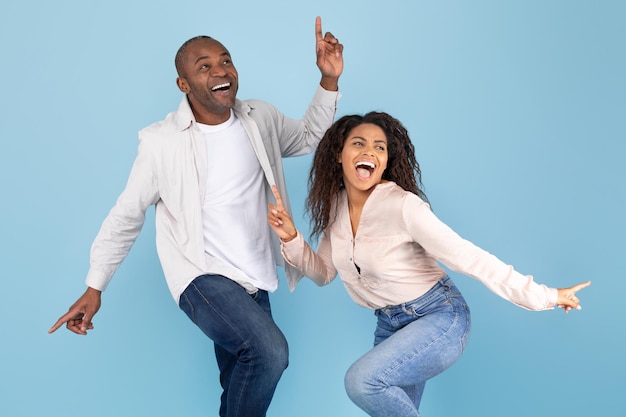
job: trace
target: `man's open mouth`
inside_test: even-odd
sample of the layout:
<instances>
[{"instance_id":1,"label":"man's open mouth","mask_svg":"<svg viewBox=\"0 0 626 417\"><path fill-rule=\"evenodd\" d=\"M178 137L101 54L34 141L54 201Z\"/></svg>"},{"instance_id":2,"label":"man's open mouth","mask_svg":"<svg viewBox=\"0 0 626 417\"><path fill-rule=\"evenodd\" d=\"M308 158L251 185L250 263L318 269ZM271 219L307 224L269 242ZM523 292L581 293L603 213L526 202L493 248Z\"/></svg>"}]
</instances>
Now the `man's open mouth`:
<instances>
[{"instance_id":1,"label":"man's open mouth","mask_svg":"<svg viewBox=\"0 0 626 417\"><path fill-rule=\"evenodd\" d=\"M215 86L211 88L211 91L215 92L216 91L225 91L231 88L231 83L227 82L227 83L220 84Z\"/></svg>"}]
</instances>

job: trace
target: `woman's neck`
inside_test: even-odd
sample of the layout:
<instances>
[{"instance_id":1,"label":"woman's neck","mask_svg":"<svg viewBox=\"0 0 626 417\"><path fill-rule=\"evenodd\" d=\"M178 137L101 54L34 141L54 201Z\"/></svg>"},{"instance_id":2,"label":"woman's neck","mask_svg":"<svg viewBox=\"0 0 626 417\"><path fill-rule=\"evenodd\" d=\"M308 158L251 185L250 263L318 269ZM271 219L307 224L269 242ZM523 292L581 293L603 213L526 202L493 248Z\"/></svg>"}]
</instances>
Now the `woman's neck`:
<instances>
[{"instance_id":1,"label":"woman's neck","mask_svg":"<svg viewBox=\"0 0 626 417\"><path fill-rule=\"evenodd\" d=\"M355 188L351 187L346 187L347 200L349 213L353 236L357 236L356 235L360 221L362 210L367 200L373 191L375 187L367 190L359 190Z\"/></svg>"},{"instance_id":2,"label":"woman's neck","mask_svg":"<svg viewBox=\"0 0 626 417\"><path fill-rule=\"evenodd\" d=\"M375 188L379 185L388 181L382 180L380 183L367 190L360 190L354 187L351 187L349 184L345 186L349 208L350 207L361 209Z\"/></svg>"},{"instance_id":3,"label":"woman's neck","mask_svg":"<svg viewBox=\"0 0 626 417\"><path fill-rule=\"evenodd\" d=\"M364 205L373 189L365 191L352 189L346 189L348 204L349 208L361 209Z\"/></svg>"}]
</instances>

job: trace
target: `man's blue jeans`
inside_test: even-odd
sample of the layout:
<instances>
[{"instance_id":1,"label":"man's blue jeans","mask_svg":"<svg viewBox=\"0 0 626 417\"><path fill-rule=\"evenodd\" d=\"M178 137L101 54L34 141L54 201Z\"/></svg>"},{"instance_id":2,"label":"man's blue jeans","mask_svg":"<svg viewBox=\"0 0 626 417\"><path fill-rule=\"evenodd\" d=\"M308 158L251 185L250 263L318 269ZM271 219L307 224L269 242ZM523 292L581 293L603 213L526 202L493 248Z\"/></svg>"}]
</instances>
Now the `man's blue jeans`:
<instances>
[{"instance_id":1,"label":"man's blue jeans","mask_svg":"<svg viewBox=\"0 0 626 417\"><path fill-rule=\"evenodd\" d=\"M461 356L468 339L470 327L470 314L464 299L449 277L444 277L424 295L410 302L376 310L378 320L375 336L374 348L357 360L348 370L345 377L345 384L347 392L352 401L371 416L388 417L419 417L419 406L426 381L447 369Z\"/></svg>"},{"instance_id":2,"label":"man's blue jeans","mask_svg":"<svg viewBox=\"0 0 626 417\"><path fill-rule=\"evenodd\" d=\"M180 298L179 306L200 329L214 342L215 352L220 373L220 381L223 389L219 416L224 417L264 417L272 399L277 384L288 363L288 347L286 339L272 318L268 292L260 290L251 296L241 286L229 279L219 275L204 275L197 278L185 289Z\"/></svg>"}]
</instances>

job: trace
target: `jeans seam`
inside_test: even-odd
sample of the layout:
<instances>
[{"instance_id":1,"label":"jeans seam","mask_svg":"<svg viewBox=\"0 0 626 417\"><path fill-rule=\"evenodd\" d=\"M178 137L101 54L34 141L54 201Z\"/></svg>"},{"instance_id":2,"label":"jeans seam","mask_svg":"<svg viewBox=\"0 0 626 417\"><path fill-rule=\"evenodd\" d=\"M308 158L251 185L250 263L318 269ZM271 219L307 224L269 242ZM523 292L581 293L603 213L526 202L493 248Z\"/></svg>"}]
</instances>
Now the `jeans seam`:
<instances>
[{"instance_id":1,"label":"jeans seam","mask_svg":"<svg viewBox=\"0 0 626 417\"><path fill-rule=\"evenodd\" d=\"M191 321L195 323L195 312L193 308L193 306L186 295L184 291L180 296L179 303L178 302L179 307L191 320ZM189 311L189 313L188 314L186 310L182 303L186 303L188 307Z\"/></svg>"},{"instance_id":2,"label":"jeans seam","mask_svg":"<svg viewBox=\"0 0 626 417\"><path fill-rule=\"evenodd\" d=\"M224 316L216 309L215 309L211 303L203 294L197 287L196 285L192 283L194 291L198 294L199 298L208 306L210 306L214 314L219 315L222 320L227 323L229 328L235 333L243 340L247 340L239 333L237 326L235 326ZM244 346L249 349L250 347L246 341L244 344ZM193 305L194 304L190 303L191 307L193 310Z\"/></svg>"}]
</instances>

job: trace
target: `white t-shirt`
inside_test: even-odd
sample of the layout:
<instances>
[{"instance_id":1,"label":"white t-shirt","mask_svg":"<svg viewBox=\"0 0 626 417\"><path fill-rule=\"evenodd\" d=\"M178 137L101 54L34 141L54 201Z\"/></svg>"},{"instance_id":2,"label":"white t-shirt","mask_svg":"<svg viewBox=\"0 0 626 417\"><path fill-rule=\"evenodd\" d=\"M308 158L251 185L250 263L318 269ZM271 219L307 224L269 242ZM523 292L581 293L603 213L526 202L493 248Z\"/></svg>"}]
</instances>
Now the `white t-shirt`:
<instances>
[{"instance_id":1,"label":"white t-shirt","mask_svg":"<svg viewBox=\"0 0 626 417\"><path fill-rule=\"evenodd\" d=\"M249 282L257 288L273 292L277 288L278 280L271 246L270 235L271 231L266 221L267 203L264 191L264 174L251 144L242 124L232 111L229 120L219 125L211 125L197 124L204 136L206 146L208 169L205 197L203 203L203 231L206 252L228 263L242 273L240 277Z\"/></svg>"}]
</instances>

